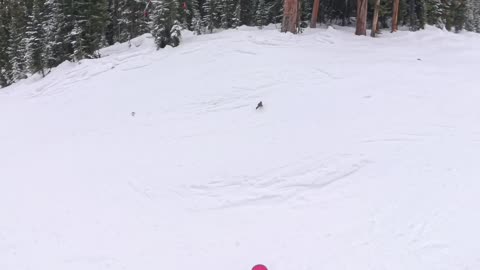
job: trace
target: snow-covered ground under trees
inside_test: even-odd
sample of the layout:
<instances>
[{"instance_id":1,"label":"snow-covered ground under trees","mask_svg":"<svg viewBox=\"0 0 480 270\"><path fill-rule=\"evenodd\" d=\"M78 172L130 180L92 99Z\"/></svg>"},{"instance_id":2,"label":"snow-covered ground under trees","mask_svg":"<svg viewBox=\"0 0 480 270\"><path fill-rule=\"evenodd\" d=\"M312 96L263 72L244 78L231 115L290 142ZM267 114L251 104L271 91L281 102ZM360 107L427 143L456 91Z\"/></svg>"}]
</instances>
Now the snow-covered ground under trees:
<instances>
[{"instance_id":1,"label":"snow-covered ground under trees","mask_svg":"<svg viewBox=\"0 0 480 270\"><path fill-rule=\"evenodd\" d=\"M185 32L181 47L156 51L151 38L147 35L102 50L103 58L62 64L42 80L37 75L0 91L0 270L48 270L250 270L254 264L264 263L272 270L426 270L480 270L480 35L467 33L453 34L433 28L418 32L385 33L376 39L354 36L352 28L307 29L302 35L283 34L273 27L262 30L247 27L197 37ZM264 110L254 110L259 101L263 101Z\"/></svg>"}]
</instances>

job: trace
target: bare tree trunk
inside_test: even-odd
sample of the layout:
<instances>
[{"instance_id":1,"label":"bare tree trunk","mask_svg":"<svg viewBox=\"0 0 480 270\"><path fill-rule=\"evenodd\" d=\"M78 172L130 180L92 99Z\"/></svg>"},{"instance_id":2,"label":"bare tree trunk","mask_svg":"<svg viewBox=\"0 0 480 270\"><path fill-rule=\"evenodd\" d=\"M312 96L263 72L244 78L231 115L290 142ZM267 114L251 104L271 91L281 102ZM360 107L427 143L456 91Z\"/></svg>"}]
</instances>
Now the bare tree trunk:
<instances>
[{"instance_id":1,"label":"bare tree trunk","mask_svg":"<svg viewBox=\"0 0 480 270\"><path fill-rule=\"evenodd\" d=\"M356 21L357 19L356 26L356 30L355 34L358 35L366 35L367 21L367 16L368 0L357 0L357 16Z\"/></svg>"},{"instance_id":2,"label":"bare tree trunk","mask_svg":"<svg viewBox=\"0 0 480 270\"><path fill-rule=\"evenodd\" d=\"M378 29L378 21L380 5L380 0L376 0L374 11L373 23L372 24L371 37L375 37L377 33Z\"/></svg>"},{"instance_id":3,"label":"bare tree trunk","mask_svg":"<svg viewBox=\"0 0 480 270\"><path fill-rule=\"evenodd\" d=\"M281 31L284 32L290 32L296 34L298 29L298 18L299 4L299 0L285 0L284 3L284 12Z\"/></svg>"},{"instance_id":4,"label":"bare tree trunk","mask_svg":"<svg viewBox=\"0 0 480 270\"><path fill-rule=\"evenodd\" d=\"M313 6L311 22L310 27L312 28L316 28L316 26L318 19L319 10L320 0L314 0L314 2Z\"/></svg>"},{"instance_id":5,"label":"bare tree trunk","mask_svg":"<svg viewBox=\"0 0 480 270\"><path fill-rule=\"evenodd\" d=\"M392 32L394 32L398 31L398 22L399 8L399 4L400 0L394 0L393 10L392 19Z\"/></svg>"}]
</instances>

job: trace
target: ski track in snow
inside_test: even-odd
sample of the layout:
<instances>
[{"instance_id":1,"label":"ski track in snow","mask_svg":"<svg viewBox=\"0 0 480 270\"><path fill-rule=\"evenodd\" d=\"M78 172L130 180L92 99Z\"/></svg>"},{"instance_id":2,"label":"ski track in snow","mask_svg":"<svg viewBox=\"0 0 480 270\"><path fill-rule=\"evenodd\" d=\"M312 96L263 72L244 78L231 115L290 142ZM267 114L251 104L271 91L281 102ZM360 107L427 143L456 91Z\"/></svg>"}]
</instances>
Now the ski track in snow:
<instances>
[{"instance_id":1,"label":"ski track in snow","mask_svg":"<svg viewBox=\"0 0 480 270\"><path fill-rule=\"evenodd\" d=\"M333 162L331 159L326 162L317 161L299 164L297 166L285 165L275 169L270 170L270 172L252 176L242 176L236 177L232 180L220 179L212 181L206 185L193 185L188 188L192 194L185 194L186 197L191 196L198 196L198 201L206 201L210 198L214 198L215 205L210 208L220 208L241 207L247 205L254 205L261 201L267 202L270 201L291 203L291 200L298 200L305 201L305 193L310 193L319 194L314 190L319 190L324 188L339 181L344 180L358 172L369 163L367 160L360 160L359 162L351 164L336 164L350 160L347 155L340 155L341 161ZM332 168L327 167L334 165L339 166Z\"/></svg>"}]
</instances>

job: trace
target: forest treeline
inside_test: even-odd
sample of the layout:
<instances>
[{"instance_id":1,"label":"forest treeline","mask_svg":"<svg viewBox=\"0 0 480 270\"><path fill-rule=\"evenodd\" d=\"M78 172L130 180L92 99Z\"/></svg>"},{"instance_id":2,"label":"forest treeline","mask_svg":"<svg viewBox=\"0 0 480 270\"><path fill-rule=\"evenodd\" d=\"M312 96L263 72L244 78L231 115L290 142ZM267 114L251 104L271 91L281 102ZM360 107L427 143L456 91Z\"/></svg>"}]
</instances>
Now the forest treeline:
<instances>
[{"instance_id":1,"label":"forest treeline","mask_svg":"<svg viewBox=\"0 0 480 270\"><path fill-rule=\"evenodd\" d=\"M427 24L457 32L464 30L480 32L480 0L337 0L159 0L155 1L133 0L0 0L0 86L4 87L35 73L46 74L52 68L65 61L78 61L85 58L100 58L99 49L117 42L125 42L144 33L152 33L159 49L168 46L177 46L181 40L181 29L188 29L198 35L211 33L216 29L224 29L235 28L242 25L262 27L272 23L282 24L282 30L296 33L307 26L314 27L319 23L357 26L356 34L365 35L367 28L373 28L372 34L386 29L395 31L399 25L408 26L412 32L424 28Z\"/></svg>"}]
</instances>

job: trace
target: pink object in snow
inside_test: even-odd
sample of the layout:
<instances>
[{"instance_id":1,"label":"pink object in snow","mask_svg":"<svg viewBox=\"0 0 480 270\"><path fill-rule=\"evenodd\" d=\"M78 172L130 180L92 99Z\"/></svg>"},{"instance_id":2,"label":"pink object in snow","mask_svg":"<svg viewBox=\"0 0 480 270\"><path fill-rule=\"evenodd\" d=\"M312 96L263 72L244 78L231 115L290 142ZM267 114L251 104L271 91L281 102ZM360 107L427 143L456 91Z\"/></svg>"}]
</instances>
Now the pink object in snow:
<instances>
[{"instance_id":1,"label":"pink object in snow","mask_svg":"<svg viewBox=\"0 0 480 270\"><path fill-rule=\"evenodd\" d=\"M257 264L259 265L255 265L252 269L253 270L267 270L269 269L265 266L261 264Z\"/></svg>"}]
</instances>

